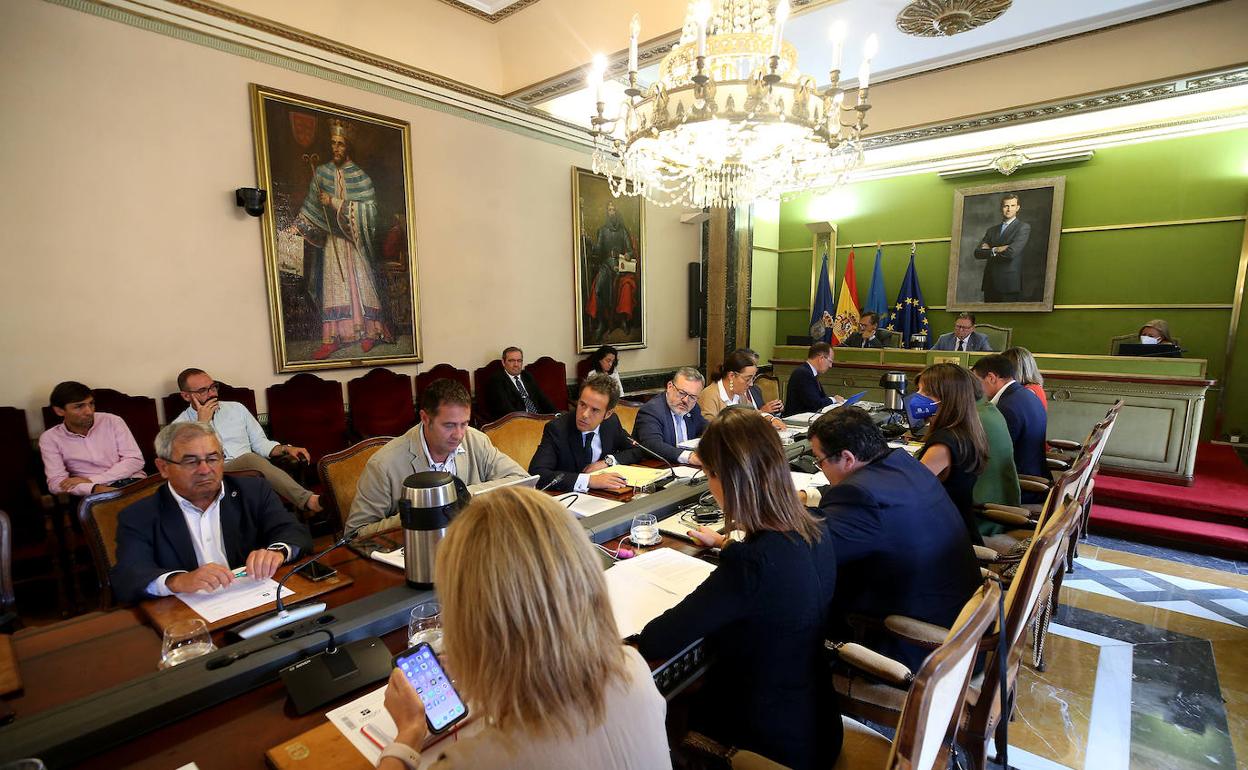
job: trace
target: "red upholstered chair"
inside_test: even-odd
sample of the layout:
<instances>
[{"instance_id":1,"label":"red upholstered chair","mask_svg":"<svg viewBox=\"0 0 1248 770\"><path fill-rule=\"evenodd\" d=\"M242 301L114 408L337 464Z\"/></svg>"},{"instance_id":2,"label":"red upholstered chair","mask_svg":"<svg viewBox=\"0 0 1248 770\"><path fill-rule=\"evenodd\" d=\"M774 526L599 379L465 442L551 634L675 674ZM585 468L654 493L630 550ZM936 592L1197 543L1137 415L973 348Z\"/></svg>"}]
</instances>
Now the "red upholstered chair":
<instances>
[{"instance_id":1,"label":"red upholstered chair","mask_svg":"<svg viewBox=\"0 0 1248 770\"><path fill-rule=\"evenodd\" d=\"M347 386L352 431L358 439L379 436L399 436L415 425L417 418L413 403L412 378L408 375L396 373L384 368L374 368L363 376L350 381Z\"/></svg>"},{"instance_id":2,"label":"red upholstered chair","mask_svg":"<svg viewBox=\"0 0 1248 770\"><path fill-rule=\"evenodd\" d=\"M424 390L429 384L438 379L451 379L458 382L471 394L472 390L469 372L446 363L439 363L430 369L417 375L415 381L417 405Z\"/></svg>"},{"instance_id":3,"label":"red upholstered chair","mask_svg":"<svg viewBox=\"0 0 1248 770\"><path fill-rule=\"evenodd\" d=\"M486 398L486 390L489 380L495 373L505 370L500 359L493 359L484 366L474 370L473 375L474 390L475 396L474 402L473 417L476 424L482 425L501 416L490 413Z\"/></svg>"},{"instance_id":4,"label":"red upholstered chair","mask_svg":"<svg viewBox=\"0 0 1248 770\"><path fill-rule=\"evenodd\" d=\"M540 389L546 396L557 411L565 411L568 407L569 403L565 364L548 356L544 356L525 367L534 379Z\"/></svg>"},{"instance_id":5,"label":"red upholstered chair","mask_svg":"<svg viewBox=\"0 0 1248 770\"><path fill-rule=\"evenodd\" d=\"M283 383L270 386L266 389L268 404L270 438L283 443L305 447L311 455L311 464L313 468L322 456L345 448L348 444L347 423L341 382L322 379L310 373L300 373Z\"/></svg>"},{"instance_id":6,"label":"red upholstered chair","mask_svg":"<svg viewBox=\"0 0 1248 770\"><path fill-rule=\"evenodd\" d=\"M242 403L254 417L258 417L255 390L245 387L234 387L217 380L218 388L218 397L220 401L232 401ZM172 422L175 418L187 408L188 404L178 391L163 397L162 402L166 423Z\"/></svg>"},{"instance_id":7,"label":"red upholstered chair","mask_svg":"<svg viewBox=\"0 0 1248 770\"><path fill-rule=\"evenodd\" d=\"M588 358L583 358L577 362L576 369L576 381L578 385L584 382L588 375L592 367L592 361Z\"/></svg>"}]
</instances>

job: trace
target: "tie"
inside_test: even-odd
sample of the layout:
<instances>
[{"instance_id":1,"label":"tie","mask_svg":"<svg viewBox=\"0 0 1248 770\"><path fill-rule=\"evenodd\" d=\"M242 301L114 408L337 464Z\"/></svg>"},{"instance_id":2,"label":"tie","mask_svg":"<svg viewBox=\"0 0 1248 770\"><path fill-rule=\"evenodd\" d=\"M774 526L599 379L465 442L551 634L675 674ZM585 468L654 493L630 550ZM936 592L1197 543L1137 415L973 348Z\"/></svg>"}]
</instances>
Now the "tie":
<instances>
[{"instance_id":1,"label":"tie","mask_svg":"<svg viewBox=\"0 0 1248 770\"><path fill-rule=\"evenodd\" d=\"M999 235L1003 235L1008 226L1009 222L1002 224Z\"/></svg>"},{"instance_id":2,"label":"tie","mask_svg":"<svg viewBox=\"0 0 1248 770\"><path fill-rule=\"evenodd\" d=\"M675 431L676 445L687 440L687 431L683 416L673 414Z\"/></svg>"},{"instance_id":3,"label":"tie","mask_svg":"<svg viewBox=\"0 0 1248 770\"><path fill-rule=\"evenodd\" d=\"M593 431L588 433L583 433L583 444L581 452L580 464L580 468L585 468L593 462L592 453L593 455L592 444Z\"/></svg>"},{"instance_id":4,"label":"tie","mask_svg":"<svg viewBox=\"0 0 1248 770\"><path fill-rule=\"evenodd\" d=\"M958 344L957 351L961 352L965 352L966 348L965 347L966 339L959 339Z\"/></svg>"},{"instance_id":5,"label":"tie","mask_svg":"<svg viewBox=\"0 0 1248 770\"><path fill-rule=\"evenodd\" d=\"M525 411L529 413L535 413L538 411L534 403L530 397L527 391L524 387L519 376L515 376L513 379L518 390L523 400Z\"/></svg>"}]
</instances>

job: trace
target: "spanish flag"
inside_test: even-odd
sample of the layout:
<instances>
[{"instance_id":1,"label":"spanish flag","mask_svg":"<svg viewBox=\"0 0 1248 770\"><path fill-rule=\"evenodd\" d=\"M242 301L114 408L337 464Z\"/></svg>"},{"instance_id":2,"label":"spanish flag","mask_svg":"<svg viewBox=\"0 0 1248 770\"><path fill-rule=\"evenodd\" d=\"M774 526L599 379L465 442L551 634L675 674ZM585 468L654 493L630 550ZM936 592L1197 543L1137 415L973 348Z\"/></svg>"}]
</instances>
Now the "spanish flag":
<instances>
[{"instance_id":1,"label":"spanish flag","mask_svg":"<svg viewBox=\"0 0 1248 770\"><path fill-rule=\"evenodd\" d=\"M857 294L854 264L855 255L851 248L842 282L837 307L834 316L832 345L837 345L844 342L849 336L859 330L859 305Z\"/></svg>"}]
</instances>

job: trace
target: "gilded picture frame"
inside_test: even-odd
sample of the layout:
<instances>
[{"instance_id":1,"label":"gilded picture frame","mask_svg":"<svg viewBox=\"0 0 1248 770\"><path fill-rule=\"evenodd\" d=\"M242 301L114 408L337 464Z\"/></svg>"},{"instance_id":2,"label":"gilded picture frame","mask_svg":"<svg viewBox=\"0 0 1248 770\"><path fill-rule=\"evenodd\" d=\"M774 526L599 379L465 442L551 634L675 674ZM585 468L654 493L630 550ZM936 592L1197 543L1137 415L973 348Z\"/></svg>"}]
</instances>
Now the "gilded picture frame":
<instances>
[{"instance_id":1,"label":"gilded picture frame","mask_svg":"<svg viewBox=\"0 0 1248 770\"><path fill-rule=\"evenodd\" d=\"M621 350L647 348L645 276L648 256L645 243L645 205L640 196L613 196L606 177L576 166L572 170L572 203L575 311L577 352L590 353L605 344Z\"/></svg>"},{"instance_id":2,"label":"gilded picture frame","mask_svg":"<svg viewBox=\"0 0 1248 770\"><path fill-rule=\"evenodd\" d=\"M1047 312L1053 309L1065 184L1065 177L1047 177L955 189L946 305L949 311ZM1017 207L1008 218L1005 208L1012 198Z\"/></svg>"},{"instance_id":3,"label":"gilded picture frame","mask_svg":"<svg viewBox=\"0 0 1248 770\"><path fill-rule=\"evenodd\" d=\"M257 172L260 187L268 193L261 221L273 348L276 372L377 366L421 362L418 278L409 122L254 84L250 85Z\"/></svg>"}]
</instances>

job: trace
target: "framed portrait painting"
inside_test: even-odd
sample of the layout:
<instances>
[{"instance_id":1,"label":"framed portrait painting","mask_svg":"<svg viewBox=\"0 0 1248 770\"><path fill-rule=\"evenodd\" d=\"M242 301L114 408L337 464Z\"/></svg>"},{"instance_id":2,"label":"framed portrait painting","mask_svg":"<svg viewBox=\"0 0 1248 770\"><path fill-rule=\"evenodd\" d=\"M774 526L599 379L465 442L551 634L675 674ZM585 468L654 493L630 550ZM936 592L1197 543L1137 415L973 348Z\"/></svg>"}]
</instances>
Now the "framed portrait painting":
<instances>
[{"instance_id":1,"label":"framed portrait painting","mask_svg":"<svg viewBox=\"0 0 1248 770\"><path fill-rule=\"evenodd\" d=\"M258 179L269 198L262 222L274 354L277 372L417 362L421 361L409 123L253 84L251 90Z\"/></svg>"},{"instance_id":2,"label":"framed portrait painting","mask_svg":"<svg viewBox=\"0 0 1248 770\"><path fill-rule=\"evenodd\" d=\"M950 311L1052 311L1065 183L1063 176L957 189L954 199L947 306Z\"/></svg>"},{"instance_id":3,"label":"framed portrait painting","mask_svg":"<svg viewBox=\"0 0 1248 770\"><path fill-rule=\"evenodd\" d=\"M644 204L639 196L614 197L605 177L575 166L572 171L572 189L577 342L578 352L591 352L602 345L611 345L619 349L646 348L645 285L646 260Z\"/></svg>"}]
</instances>

